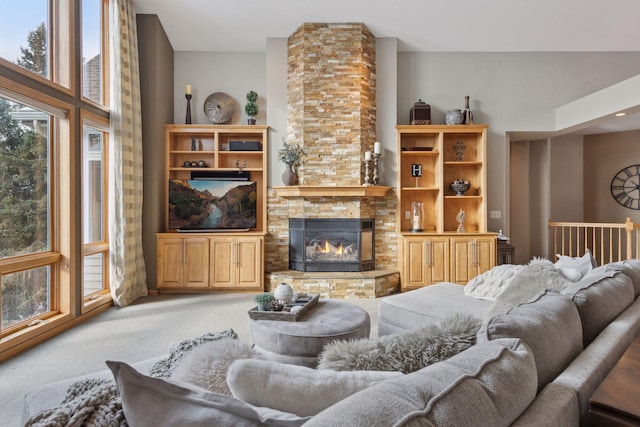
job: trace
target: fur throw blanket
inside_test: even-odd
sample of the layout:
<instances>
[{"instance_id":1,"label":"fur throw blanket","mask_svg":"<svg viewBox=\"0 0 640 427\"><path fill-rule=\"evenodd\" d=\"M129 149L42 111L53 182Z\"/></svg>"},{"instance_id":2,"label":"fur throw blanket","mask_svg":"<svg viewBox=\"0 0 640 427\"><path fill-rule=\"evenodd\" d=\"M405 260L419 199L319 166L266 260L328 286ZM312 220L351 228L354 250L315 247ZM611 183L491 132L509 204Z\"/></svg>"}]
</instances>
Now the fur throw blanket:
<instances>
[{"instance_id":1,"label":"fur throw blanket","mask_svg":"<svg viewBox=\"0 0 640 427\"><path fill-rule=\"evenodd\" d=\"M432 325L408 332L380 337L376 339L361 339L345 341L335 341L326 345L319 358L318 369L330 369L338 371L364 370L393 371L409 373L450 357L472 346L476 340L476 334L480 326L480 320L468 314L454 314L441 322L438 326Z\"/></svg>"},{"instance_id":2,"label":"fur throw blanket","mask_svg":"<svg viewBox=\"0 0 640 427\"><path fill-rule=\"evenodd\" d=\"M550 260L535 258L529 264L524 266L510 279L508 284L496 298L485 318L487 320L499 314L504 314L512 308L527 301L537 294L547 289L561 290L574 283L565 277Z\"/></svg>"},{"instance_id":3,"label":"fur throw blanket","mask_svg":"<svg viewBox=\"0 0 640 427\"><path fill-rule=\"evenodd\" d=\"M58 427L103 426L124 427L128 426L122 407L122 403L114 380L105 380L87 379L73 384L67 392L66 397L58 407L48 409L37 414L27 421L26 427L35 427L54 426ZM164 378L169 377L182 358L192 349L202 343L219 340L225 338L238 339L237 333L232 329L219 332L208 333L194 339L185 340L169 348L169 356L155 363L150 370L149 376Z\"/></svg>"}]
</instances>

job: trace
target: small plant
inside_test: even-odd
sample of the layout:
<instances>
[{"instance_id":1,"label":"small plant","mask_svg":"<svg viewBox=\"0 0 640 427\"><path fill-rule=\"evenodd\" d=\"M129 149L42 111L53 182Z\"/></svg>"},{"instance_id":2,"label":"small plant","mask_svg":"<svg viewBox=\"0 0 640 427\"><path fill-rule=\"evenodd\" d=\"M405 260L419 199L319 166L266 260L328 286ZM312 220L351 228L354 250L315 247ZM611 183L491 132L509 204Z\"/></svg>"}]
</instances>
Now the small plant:
<instances>
[{"instance_id":1,"label":"small plant","mask_svg":"<svg viewBox=\"0 0 640 427\"><path fill-rule=\"evenodd\" d=\"M258 95L255 91L252 90L247 93L246 98L248 102L245 106L245 111L246 115L250 118L254 118L258 115L259 107L257 103Z\"/></svg>"},{"instance_id":2,"label":"small plant","mask_svg":"<svg viewBox=\"0 0 640 427\"><path fill-rule=\"evenodd\" d=\"M275 298L274 298L273 294L272 294L268 292L263 292L265 293L258 294L254 296L254 298L255 302L260 303L270 304Z\"/></svg>"},{"instance_id":3,"label":"small plant","mask_svg":"<svg viewBox=\"0 0 640 427\"><path fill-rule=\"evenodd\" d=\"M299 144L293 143L288 143L283 137L283 146L278 152L278 159L282 162L288 165L292 165L298 163L305 154Z\"/></svg>"}]
</instances>

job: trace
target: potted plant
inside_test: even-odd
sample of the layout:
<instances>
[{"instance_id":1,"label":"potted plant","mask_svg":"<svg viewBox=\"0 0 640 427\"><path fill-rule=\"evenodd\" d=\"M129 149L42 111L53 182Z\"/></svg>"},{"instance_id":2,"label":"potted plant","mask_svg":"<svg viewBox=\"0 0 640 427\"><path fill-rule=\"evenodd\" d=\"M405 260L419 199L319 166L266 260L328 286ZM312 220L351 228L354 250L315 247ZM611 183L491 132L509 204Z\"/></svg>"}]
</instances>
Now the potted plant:
<instances>
[{"instance_id":1,"label":"potted plant","mask_svg":"<svg viewBox=\"0 0 640 427\"><path fill-rule=\"evenodd\" d=\"M270 307L271 303L275 298L274 298L273 294L272 294L268 292L263 292L265 293L258 294L254 296L254 299L257 304L258 310L261 311L270 311Z\"/></svg>"},{"instance_id":2,"label":"potted plant","mask_svg":"<svg viewBox=\"0 0 640 427\"><path fill-rule=\"evenodd\" d=\"M287 166L282 176L283 182L286 185L295 185L297 178L297 174L292 165L298 164L302 158L304 154L301 146L296 143L288 143L283 137L283 147L278 152L278 159L283 162Z\"/></svg>"},{"instance_id":3,"label":"potted plant","mask_svg":"<svg viewBox=\"0 0 640 427\"><path fill-rule=\"evenodd\" d=\"M257 116L259 111L259 107L257 103L258 95L255 91L251 90L246 95L247 102L245 106L245 113L248 117L248 124L255 125L256 121L255 117Z\"/></svg>"}]
</instances>

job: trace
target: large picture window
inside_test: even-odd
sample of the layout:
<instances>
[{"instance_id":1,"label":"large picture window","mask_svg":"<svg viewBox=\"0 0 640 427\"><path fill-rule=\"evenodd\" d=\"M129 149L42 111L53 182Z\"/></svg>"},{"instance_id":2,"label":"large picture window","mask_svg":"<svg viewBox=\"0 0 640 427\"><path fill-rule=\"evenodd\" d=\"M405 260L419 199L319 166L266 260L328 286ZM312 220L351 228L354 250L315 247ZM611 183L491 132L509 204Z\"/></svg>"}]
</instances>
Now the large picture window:
<instances>
[{"instance_id":1,"label":"large picture window","mask_svg":"<svg viewBox=\"0 0 640 427\"><path fill-rule=\"evenodd\" d=\"M108 132L110 125L106 79L108 35L108 0L31 0L2 2L0 19L0 175L0 362L45 333L50 336L91 311L111 304L111 298L98 298L109 294L109 242L107 230Z\"/></svg>"}]
</instances>

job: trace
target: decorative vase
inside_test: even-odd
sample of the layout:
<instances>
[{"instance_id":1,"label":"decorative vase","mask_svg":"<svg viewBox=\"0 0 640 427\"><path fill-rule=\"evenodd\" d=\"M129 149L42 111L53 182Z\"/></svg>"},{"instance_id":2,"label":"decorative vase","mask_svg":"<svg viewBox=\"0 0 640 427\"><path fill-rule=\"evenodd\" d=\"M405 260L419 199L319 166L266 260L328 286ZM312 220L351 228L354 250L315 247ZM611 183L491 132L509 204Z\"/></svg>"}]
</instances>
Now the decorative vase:
<instances>
[{"instance_id":1,"label":"decorative vase","mask_svg":"<svg viewBox=\"0 0 640 427\"><path fill-rule=\"evenodd\" d=\"M449 125L458 125L463 123L464 117L463 112L459 109L452 109L454 110L450 110L446 113L445 120L446 124Z\"/></svg>"},{"instance_id":2,"label":"decorative vase","mask_svg":"<svg viewBox=\"0 0 640 427\"><path fill-rule=\"evenodd\" d=\"M271 303L271 302L266 303L264 302L257 302L257 305L258 311L270 311Z\"/></svg>"},{"instance_id":3,"label":"decorative vase","mask_svg":"<svg viewBox=\"0 0 640 427\"><path fill-rule=\"evenodd\" d=\"M293 288L289 285L285 283L280 283L274 291L274 296L276 301L282 302L284 304L288 303L291 299L293 295Z\"/></svg>"},{"instance_id":4,"label":"decorative vase","mask_svg":"<svg viewBox=\"0 0 640 427\"><path fill-rule=\"evenodd\" d=\"M462 179L456 179L455 181L450 184L450 188L456 193L456 196L463 196L465 192L469 190L470 186L470 182Z\"/></svg>"},{"instance_id":5,"label":"decorative vase","mask_svg":"<svg viewBox=\"0 0 640 427\"><path fill-rule=\"evenodd\" d=\"M248 125L255 125L256 123L256 119L254 118L248 118L247 121L248 121Z\"/></svg>"},{"instance_id":6,"label":"decorative vase","mask_svg":"<svg viewBox=\"0 0 640 427\"><path fill-rule=\"evenodd\" d=\"M284 172L282 175L282 180L285 186L291 186L296 184L297 182L297 176L294 170L293 169L293 165L289 164L287 164Z\"/></svg>"},{"instance_id":7,"label":"decorative vase","mask_svg":"<svg viewBox=\"0 0 640 427\"><path fill-rule=\"evenodd\" d=\"M467 124L468 125L473 124L473 113L471 109L470 110L469 100L470 96L465 96L465 105L463 113L463 124Z\"/></svg>"}]
</instances>

